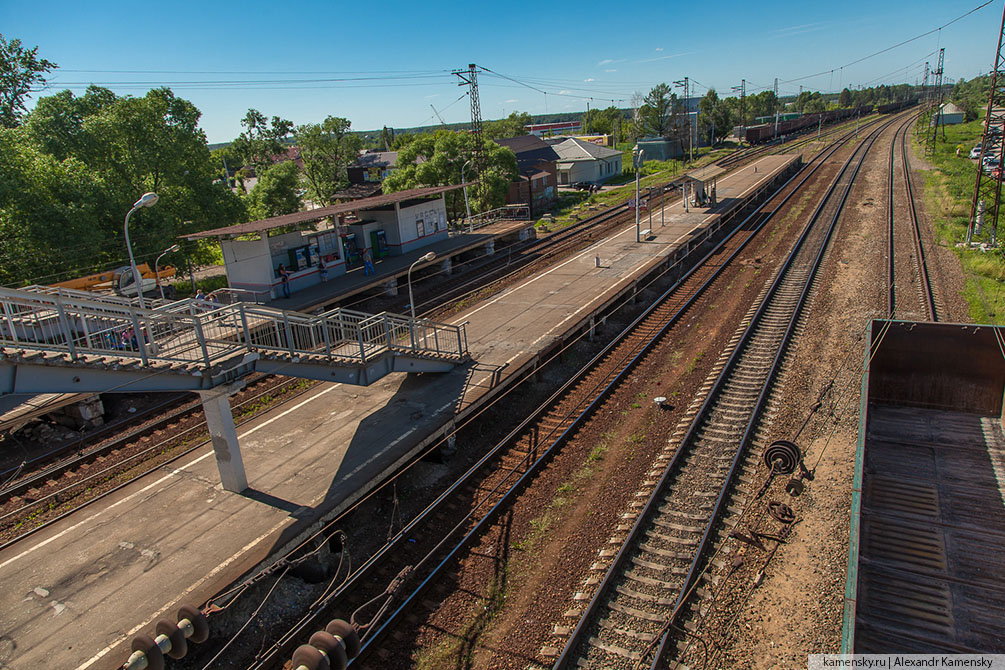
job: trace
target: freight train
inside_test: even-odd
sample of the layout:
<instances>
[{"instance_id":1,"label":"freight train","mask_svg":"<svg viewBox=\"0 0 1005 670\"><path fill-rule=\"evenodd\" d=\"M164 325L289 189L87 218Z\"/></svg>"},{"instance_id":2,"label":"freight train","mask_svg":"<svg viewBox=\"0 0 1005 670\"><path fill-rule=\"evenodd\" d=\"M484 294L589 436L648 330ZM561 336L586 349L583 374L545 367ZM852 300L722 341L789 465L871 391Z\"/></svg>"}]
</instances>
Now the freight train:
<instances>
[{"instance_id":1,"label":"freight train","mask_svg":"<svg viewBox=\"0 0 1005 670\"><path fill-rule=\"evenodd\" d=\"M886 114L893 113L914 105L919 101L916 98L907 100L890 103L878 106L875 110L881 114Z\"/></svg>"},{"instance_id":2,"label":"freight train","mask_svg":"<svg viewBox=\"0 0 1005 670\"><path fill-rule=\"evenodd\" d=\"M854 108L846 108L802 115L798 118L787 121L778 121L776 134L776 123L770 123L746 127L744 138L749 144L756 144L766 142L778 137L802 130L818 126L821 121L825 124L865 115L873 112L873 105Z\"/></svg>"}]
</instances>

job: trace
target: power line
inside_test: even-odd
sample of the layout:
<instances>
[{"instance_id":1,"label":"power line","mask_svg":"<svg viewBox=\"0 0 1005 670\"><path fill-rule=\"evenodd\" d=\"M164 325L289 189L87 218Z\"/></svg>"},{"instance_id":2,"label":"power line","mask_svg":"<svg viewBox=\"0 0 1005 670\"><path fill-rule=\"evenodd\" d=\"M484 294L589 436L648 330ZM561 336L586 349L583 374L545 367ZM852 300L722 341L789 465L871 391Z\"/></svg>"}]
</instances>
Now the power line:
<instances>
[{"instance_id":1,"label":"power line","mask_svg":"<svg viewBox=\"0 0 1005 670\"><path fill-rule=\"evenodd\" d=\"M833 73L890 51L938 32L943 29L993 3L996 0L987 0L986 2L947 22L938 27L921 34L852 61L844 65L826 70L813 74L786 80L781 83L792 83L815 77Z\"/></svg>"}]
</instances>

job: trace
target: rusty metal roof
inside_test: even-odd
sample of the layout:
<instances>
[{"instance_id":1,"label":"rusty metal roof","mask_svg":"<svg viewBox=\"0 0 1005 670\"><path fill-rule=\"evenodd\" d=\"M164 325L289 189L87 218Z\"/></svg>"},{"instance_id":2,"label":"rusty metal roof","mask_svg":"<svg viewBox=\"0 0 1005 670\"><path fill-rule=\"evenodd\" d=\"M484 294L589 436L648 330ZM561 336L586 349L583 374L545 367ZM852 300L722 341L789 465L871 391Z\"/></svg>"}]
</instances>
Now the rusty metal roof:
<instances>
[{"instance_id":1,"label":"rusty metal roof","mask_svg":"<svg viewBox=\"0 0 1005 670\"><path fill-rule=\"evenodd\" d=\"M288 226L315 222L335 215L378 208L412 199L433 196L461 188L463 184L454 185L427 187L405 190L352 201L312 210L293 213L256 221L187 234L180 237L191 240L213 237L226 237L265 232L272 229Z\"/></svg>"}]
</instances>

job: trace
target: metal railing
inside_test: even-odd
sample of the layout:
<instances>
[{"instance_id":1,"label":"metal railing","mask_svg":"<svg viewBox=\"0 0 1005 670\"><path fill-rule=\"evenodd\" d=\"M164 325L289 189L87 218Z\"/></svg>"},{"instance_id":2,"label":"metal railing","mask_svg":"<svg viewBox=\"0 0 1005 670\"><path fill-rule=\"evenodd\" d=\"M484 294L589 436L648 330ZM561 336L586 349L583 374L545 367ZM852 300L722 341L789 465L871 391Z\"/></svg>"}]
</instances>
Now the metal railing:
<instances>
[{"instance_id":1,"label":"metal railing","mask_svg":"<svg viewBox=\"0 0 1005 670\"><path fill-rule=\"evenodd\" d=\"M267 351L287 357L292 363L308 355L314 363L324 359L334 365L366 364L368 360L385 353L435 357L458 362L468 358L465 324L457 326L385 313L373 315L339 308L316 316L241 302L225 305L191 299L164 304L154 309L141 310L127 303L97 301L64 294L0 288L0 344L11 350L61 353L78 362L102 364L101 357L132 358L144 366L167 363L210 368L224 360L250 352Z\"/></svg>"}]
</instances>

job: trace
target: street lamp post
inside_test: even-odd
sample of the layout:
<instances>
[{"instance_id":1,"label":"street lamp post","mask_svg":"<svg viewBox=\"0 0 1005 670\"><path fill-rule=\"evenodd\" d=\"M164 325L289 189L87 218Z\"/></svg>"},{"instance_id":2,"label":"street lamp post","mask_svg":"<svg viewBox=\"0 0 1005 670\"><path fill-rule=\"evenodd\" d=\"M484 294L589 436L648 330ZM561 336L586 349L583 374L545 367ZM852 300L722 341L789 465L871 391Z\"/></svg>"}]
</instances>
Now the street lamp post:
<instances>
[{"instance_id":1,"label":"street lamp post","mask_svg":"<svg viewBox=\"0 0 1005 670\"><path fill-rule=\"evenodd\" d=\"M461 174L465 202L466 216L469 226L469 232L473 232L473 224L471 220L470 205L469 207L468 193L464 173L465 168L472 162L469 160L462 165Z\"/></svg>"},{"instance_id":2,"label":"street lamp post","mask_svg":"<svg viewBox=\"0 0 1005 670\"><path fill-rule=\"evenodd\" d=\"M180 250L180 246L177 244L173 244L172 246L166 249L159 255L157 257L155 261L155 282L160 294L161 299L165 301L165 296L163 288L159 280L159 263L162 257L167 254L176 252Z\"/></svg>"},{"instance_id":3,"label":"street lamp post","mask_svg":"<svg viewBox=\"0 0 1005 670\"><path fill-rule=\"evenodd\" d=\"M414 267L420 263L433 261L436 257L435 252L430 251L412 263L409 267L407 275L407 281L412 322L416 319L415 308L411 280L411 274Z\"/></svg>"},{"instance_id":4,"label":"street lamp post","mask_svg":"<svg viewBox=\"0 0 1005 670\"><path fill-rule=\"evenodd\" d=\"M126 214L124 225L124 234L131 267L133 281L136 284L140 308L145 310L145 303L143 298L142 285L142 279L138 272L129 236L128 227L130 216L139 208L153 206L158 200L158 195L153 192L147 192L136 201L133 206Z\"/></svg>"},{"instance_id":5,"label":"street lamp post","mask_svg":"<svg viewBox=\"0 0 1005 670\"><path fill-rule=\"evenodd\" d=\"M636 230L636 242L641 242L639 209L640 201L640 168L642 163L644 151L636 145L633 155L635 160L636 178L635 218Z\"/></svg>"}]
</instances>

